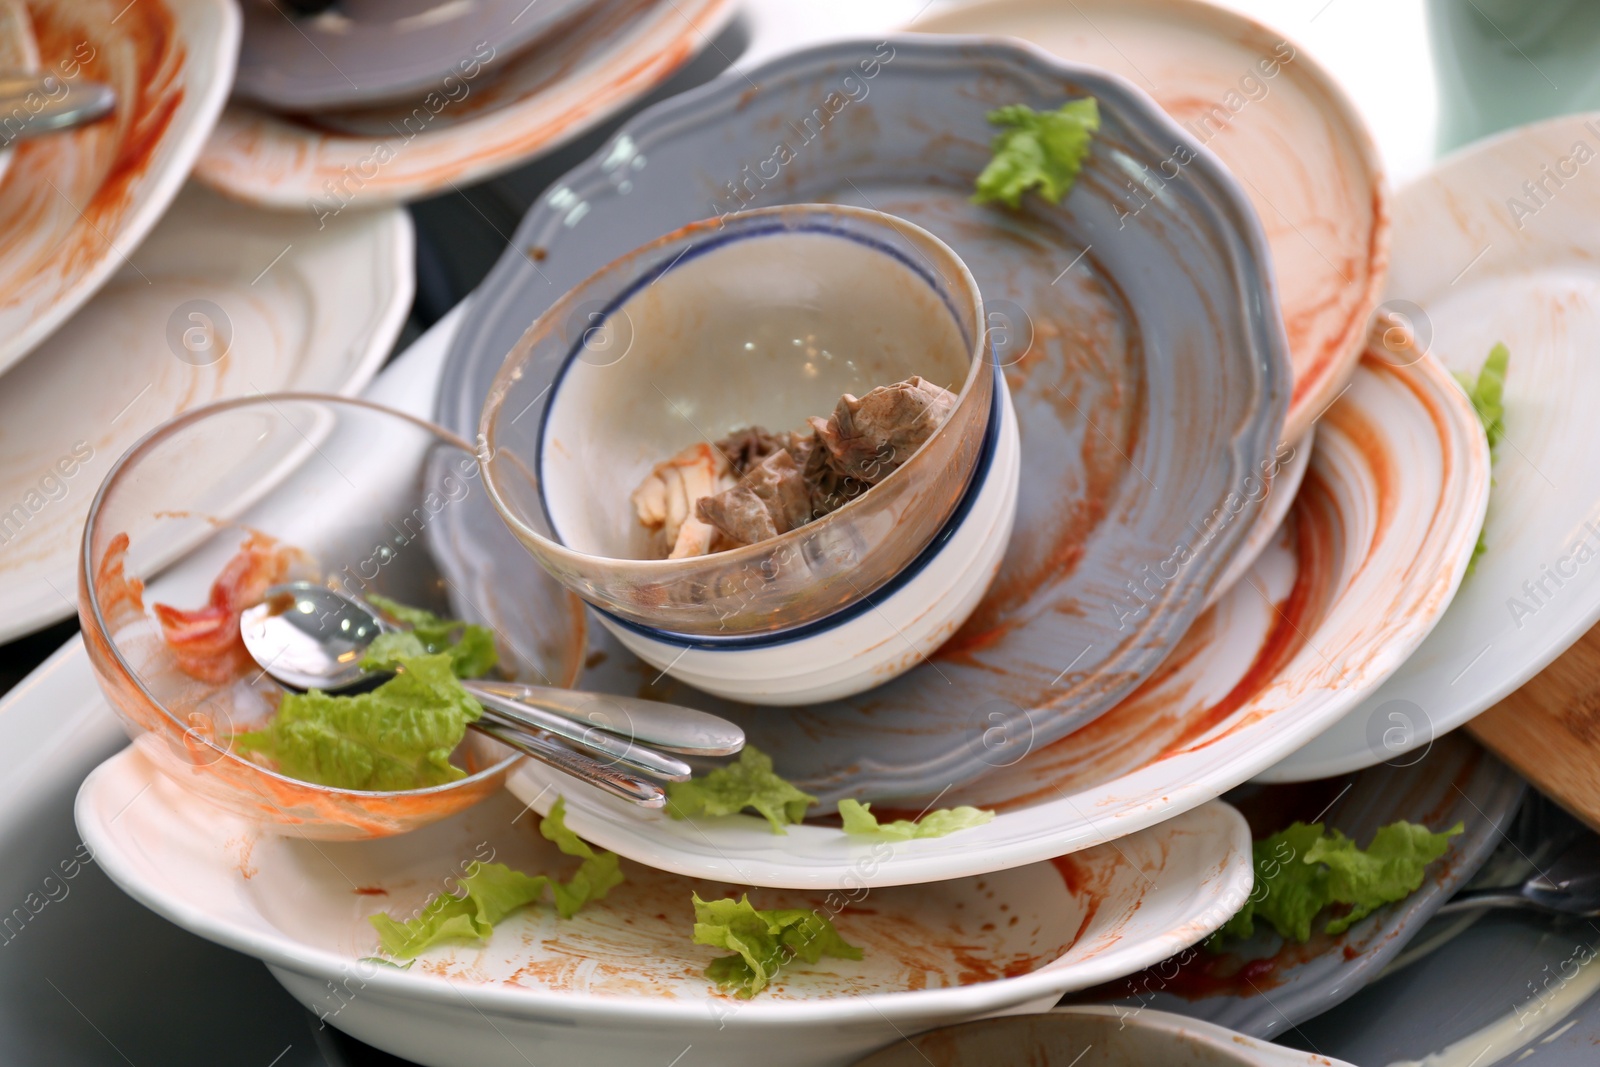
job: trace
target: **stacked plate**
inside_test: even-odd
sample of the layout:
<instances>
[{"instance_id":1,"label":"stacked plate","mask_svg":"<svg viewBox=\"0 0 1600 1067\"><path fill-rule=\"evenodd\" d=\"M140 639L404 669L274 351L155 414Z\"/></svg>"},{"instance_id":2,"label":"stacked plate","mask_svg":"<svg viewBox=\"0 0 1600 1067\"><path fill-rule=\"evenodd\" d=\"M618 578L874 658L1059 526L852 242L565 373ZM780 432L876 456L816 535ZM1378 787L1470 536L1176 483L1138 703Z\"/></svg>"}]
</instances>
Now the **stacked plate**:
<instances>
[{"instance_id":1,"label":"stacked plate","mask_svg":"<svg viewBox=\"0 0 1600 1067\"><path fill-rule=\"evenodd\" d=\"M1020 501L999 571L966 624L883 686L798 708L712 698L590 625L479 492L433 515L429 549L457 614L492 626L510 657L536 662L553 626L578 635L574 688L688 704L735 720L785 777L817 796L907 813L972 804L994 819L944 837L873 843L818 818L776 835L753 814L684 820L641 809L535 762L518 766L504 795L399 837L318 843L210 806L133 746L99 766L78 794L77 823L99 866L143 904L201 936L262 959L292 995L331 1025L419 1063L623 1062L848 1064L880 1047L958 1049L899 1040L938 1025L1048 1009L1066 995L1206 1019L1191 1032L1152 1010L1149 1041L1218 1042L1216 1023L1257 1039L1280 1037L1375 981L1444 902L1489 859L1524 793L1521 779L1454 729L1533 676L1600 616L1600 586L1571 575L1505 622L1530 561L1562 559L1600 499L1587 471L1589 369L1576 354L1595 327L1584 234L1600 205L1579 186L1507 220L1510 179L1593 135L1582 119L1558 120L1473 148L1391 198L1365 128L1334 81L1292 43L1248 20L1192 0L987 0L940 13L889 39L839 41L779 57L641 112L535 204L449 342L435 412L445 429L472 441L501 367L539 316L610 261L706 218L789 204L846 204L913 222L947 244L974 275L1020 442ZM672 69L730 14L726 0L434 4L348 0L313 12L246 0L239 80L220 120L227 70L153 219L126 232L124 268L60 330L6 375L33 458L67 457L17 481L35 562L0 556L35 623L69 607L72 549L77 479L128 444L104 428L155 422L200 399L298 384L335 392L364 382L399 324L378 264L410 251L402 215L363 209L479 179L575 136ZM1363 842L1395 819L1464 828L1415 894L1297 947L1266 936L1218 955L1196 947L1238 910L1255 877L1250 843L1298 818L1326 822ZM552 869L562 860L529 826L561 797L571 829L626 859L626 883L571 920L530 909L507 918L485 942L436 945L409 971L378 963L371 914L411 912L483 850L524 871ZM748 891L761 908L825 908L865 959L787 966L755 1001L729 999L705 979L688 900ZM1103 123L1071 195L1012 214L970 202L971 181L990 155L990 110L1018 102L1042 109L1088 95ZM1499 462L1452 371L1474 373L1496 341L1513 352ZM132 322L175 361L130 379L67 373ZM1231 1063L1303 1062L1240 1037ZM18 149L0 198L49 159ZM151 578L175 588L205 587L188 560ZM179 183L195 159L200 179L252 208ZM225 53L237 28L221 7L213 25ZM92 405L95 437L64 415ZM29 303L15 333L53 313Z\"/></svg>"}]
</instances>

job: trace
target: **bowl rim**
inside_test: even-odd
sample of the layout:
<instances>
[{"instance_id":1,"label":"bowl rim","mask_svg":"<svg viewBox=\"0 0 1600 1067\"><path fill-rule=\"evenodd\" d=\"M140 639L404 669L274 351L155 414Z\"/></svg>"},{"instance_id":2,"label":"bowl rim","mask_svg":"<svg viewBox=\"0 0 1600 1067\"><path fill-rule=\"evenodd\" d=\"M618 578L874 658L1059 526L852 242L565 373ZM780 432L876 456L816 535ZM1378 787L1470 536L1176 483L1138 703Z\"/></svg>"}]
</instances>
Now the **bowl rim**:
<instances>
[{"instance_id":1,"label":"bowl rim","mask_svg":"<svg viewBox=\"0 0 1600 1067\"><path fill-rule=\"evenodd\" d=\"M149 690L139 672L132 667L104 623L94 581L95 565L90 550L103 501L125 470L157 444L196 422L236 408L264 405L275 408L278 401L307 401L359 408L408 422L478 460L475 450L462 437L429 420L363 398L304 391L292 391L232 397L186 411L148 431L116 459L95 492L86 516L79 557L78 617L86 635L96 638L109 650L116 667L171 724L218 753L219 759L232 759L269 778L327 795L367 798L427 796L481 784L508 771L526 757L512 750L507 757L454 781L421 789L390 791L344 789L308 782L265 767L235 753L231 745L224 747L180 721L168 707ZM587 642L587 618L583 611L570 612L586 646ZM580 660L573 677L562 681L560 688L571 688L582 669ZM574 593L562 587L563 596L576 600Z\"/></svg>"},{"instance_id":2,"label":"bowl rim","mask_svg":"<svg viewBox=\"0 0 1600 1067\"><path fill-rule=\"evenodd\" d=\"M523 361L516 358L567 318L589 287L626 265L702 233L719 233L729 225L754 225L771 218L825 216L843 216L871 226L886 226L902 238L926 242L945 259L953 277L945 282L953 292L941 295L948 307L952 296L963 300L973 311L974 336L967 339L970 363L955 404L959 406L980 382L984 367L993 366L984 301L974 276L959 255L941 238L915 223L874 209L822 203L799 203L736 211L724 217L695 220L622 254L598 268L563 294L532 322L500 364L479 414L476 452L491 501L502 520L521 539L531 539L540 550L578 567L620 565L640 568L652 581L663 582L687 578L710 557L730 567L759 563L768 554L790 547L825 523L835 526L863 510L868 491L826 515L770 539L709 555L676 559L636 559L583 552L532 530L506 502L497 485L496 451L490 444L509 386L519 377ZM949 423L948 417L911 456L878 485L886 484L920 456ZM568 350L549 389L551 404L576 351L576 345ZM532 465L537 472L541 467L546 410L541 419ZM675 267L677 259L670 261L660 274ZM539 474L539 492L543 500L543 477ZM698 247L690 242L684 252Z\"/></svg>"}]
</instances>

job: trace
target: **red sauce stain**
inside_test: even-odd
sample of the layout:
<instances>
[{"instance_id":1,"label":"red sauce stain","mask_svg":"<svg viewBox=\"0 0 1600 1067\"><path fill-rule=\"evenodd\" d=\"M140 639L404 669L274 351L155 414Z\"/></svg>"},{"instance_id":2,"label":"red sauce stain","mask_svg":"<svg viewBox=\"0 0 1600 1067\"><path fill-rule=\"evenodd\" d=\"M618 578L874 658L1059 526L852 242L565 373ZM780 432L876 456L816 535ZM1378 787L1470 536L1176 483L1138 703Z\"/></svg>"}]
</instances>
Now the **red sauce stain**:
<instances>
[{"instance_id":1,"label":"red sauce stain","mask_svg":"<svg viewBox=\"0 0 1600 1067\"><path fill-rule=\"evenodd\" d=\"M267 588L282 581L299 552L279 546L275 538L253 531L213 584L207 604L198 609L186 610L162 604L152 605L165 640L181 670L197 680L220 684L251 673L257 669L239 630L240 613L260 602Z\"/></svg>"},{"instance_id":2,"label":"red sauce stain","mask_svg":"<svg viewBox=\"0 0 1600 1067\"><path fill-rule=\"evenodd\" d=\"M353 890L355 894L363 896L387 896L389 892L385 889L380 887L358 887Z\"/></svg>"}]
</instances>

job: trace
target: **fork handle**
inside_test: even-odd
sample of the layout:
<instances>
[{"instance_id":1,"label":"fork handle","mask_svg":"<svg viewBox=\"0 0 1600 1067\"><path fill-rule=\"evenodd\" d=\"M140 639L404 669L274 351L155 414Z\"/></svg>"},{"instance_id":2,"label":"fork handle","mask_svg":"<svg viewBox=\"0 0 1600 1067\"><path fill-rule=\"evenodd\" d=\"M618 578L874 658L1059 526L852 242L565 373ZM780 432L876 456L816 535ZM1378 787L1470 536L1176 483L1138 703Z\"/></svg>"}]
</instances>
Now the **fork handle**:
<instances>
[{"instance_id":1,"label":"fork handle","mask_svg":"<svg viewBox=\"0 0 1600 1067\"><path fill-rule=\"evenodd\" d=\"M1459 892L1442 906L1435 914L1444 915L1473 911L1504 908L1530 910L1547 910L1531 899L1512 888L1485 888Z\"/></svg>"},{"instance_id":2,"label":"fork handle","mask_svg":"<svg viewBox=\"0 0 1600 1067\"><path fill-rule=\"evenodd\" d=\"M553 741L486 718L471 722L471 727L536 760L630 802L648 808L662 808L666 802L665 792L653 782L624 772L573 751Z\"/></svg>"}]
</instances>

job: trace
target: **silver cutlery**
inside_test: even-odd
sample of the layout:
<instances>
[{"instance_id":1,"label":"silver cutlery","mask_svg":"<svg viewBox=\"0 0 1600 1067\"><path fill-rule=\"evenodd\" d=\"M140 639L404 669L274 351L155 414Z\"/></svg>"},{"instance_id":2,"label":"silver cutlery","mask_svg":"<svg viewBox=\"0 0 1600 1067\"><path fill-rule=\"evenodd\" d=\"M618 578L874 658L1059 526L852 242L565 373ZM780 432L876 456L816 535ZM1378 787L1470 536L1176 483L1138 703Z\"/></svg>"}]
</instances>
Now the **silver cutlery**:
<instances>
[{"instance_id":1,"label":"silver cutlery","mask_svg":"<svg viewBox=\"0 0 1600 1067\"><path fill-rule=\"evenodd\" d=\"M667 752L701 756L728 755L744 747L743 731L731 722L698 710L639 699L490 680L465 680L462 684L484 706L485 714L473 727L528 755L647 808L664 806L666 796L659 786L637 775L669 781L688 779L691 766ZM312 582L297 582L268 588L263 602L241 614L240 629L244 644L264 671L289 689L339 693L369 688L390 676L360 667L366 649L380 634L403 629L384 620L381 612L359 599Z\"/></svg>"}]
</instances>

